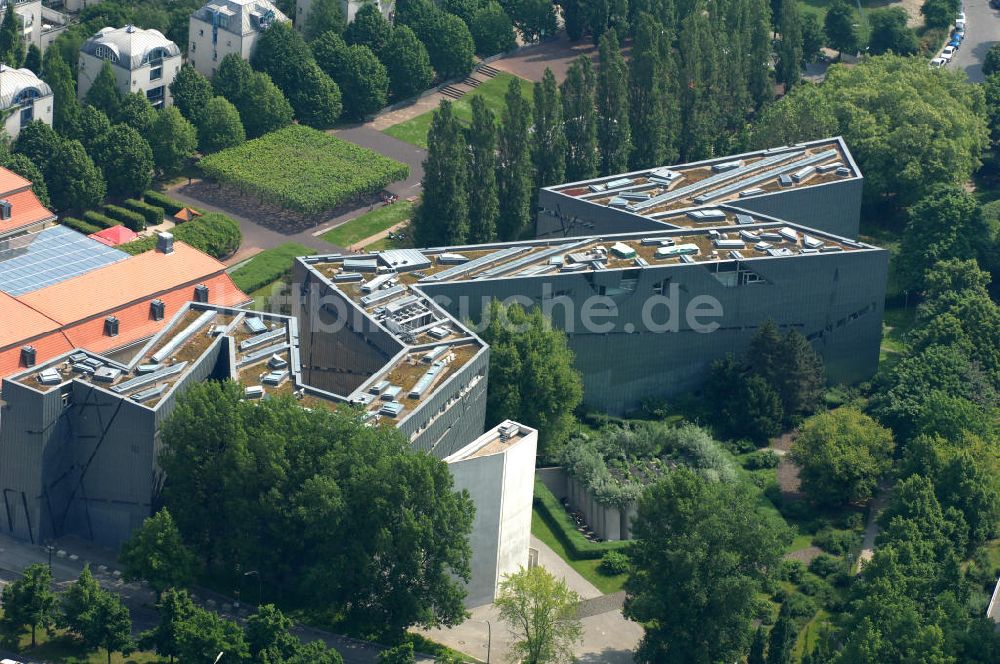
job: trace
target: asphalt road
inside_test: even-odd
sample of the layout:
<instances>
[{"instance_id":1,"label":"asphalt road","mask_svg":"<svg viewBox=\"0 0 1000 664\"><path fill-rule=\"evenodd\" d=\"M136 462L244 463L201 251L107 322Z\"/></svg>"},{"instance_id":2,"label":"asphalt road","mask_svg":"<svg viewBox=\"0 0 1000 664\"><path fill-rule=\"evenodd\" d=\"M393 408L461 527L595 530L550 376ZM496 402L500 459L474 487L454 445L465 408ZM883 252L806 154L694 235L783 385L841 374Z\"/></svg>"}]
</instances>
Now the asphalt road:
<instances>
[{"instance_id":1,"label":"asphalt road","mask_svg":"<svg viewBox=\"0 0 1000 664\"><path fill-rule=\"evenodd\" d=\"M1000 38L1000 10L995 10L990 7L987 0L965 0L964 9L967 19L966 36L961 46L948 67L954 69L960 69L965 71L972 82L977 83L982 82L984 78L981 67L987 52Z\"/></svg>"}]
</instances>

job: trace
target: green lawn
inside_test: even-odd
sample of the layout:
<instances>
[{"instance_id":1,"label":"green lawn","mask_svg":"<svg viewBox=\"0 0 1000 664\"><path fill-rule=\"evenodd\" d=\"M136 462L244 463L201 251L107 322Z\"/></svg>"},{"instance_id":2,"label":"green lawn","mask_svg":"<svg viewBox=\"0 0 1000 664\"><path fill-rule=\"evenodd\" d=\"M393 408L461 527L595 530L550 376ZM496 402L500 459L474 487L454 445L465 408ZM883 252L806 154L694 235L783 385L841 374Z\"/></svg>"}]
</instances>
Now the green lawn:
<instances>
[{"instance_id":1,"label":"green lawn","mask_svg":"<svg viewBox=\"0 0 1000 664\"><path fill-rule=\"evenodd\" d=\"M535 508L533 511L531 532L554 551L574 569L603 593L610 594L621 590L627 578L627 574L608 576L599 571L601 559L577 560L571 559L563 544Z\"/></svg>"},{"instance_id":2,"label":"green lawn","mask_svg":"<svg viewBox=\"0 0 1000 664\"><path fill-rule=\"evenodd\" d=\"M357 242L372 236L410 218L414 203L400 200L390 205L385 205L336 227L322 235L323 239L339 247L348 248Z\"/></svg>"},{"instance_id":3,"label":"green lawn","mask_svg":"<svg viewBox=\"0 0 1000 664\"><path fill-rule=\"evenodd\" d=\"M312 249L297 243L289 242L261 252L233 271L230 275L238 287L249 294L265 288L282 277L291 269L293 260L296 256L310 255L316 252Z\"/></svg>"},{"instance_id":4,"label":"green lawn","mask_svg":"<svg viewBox=\"0 0 1000 664\"><path fill-rule=\"evenodd\" d=\"M462 121L468 123L471 119L471 98L477 95L483 97L489 107L499 118L504 104L504 97L511 80L516 79L520 81L523 95L530 100L533 86L532 82L519 78L507 73L501 73L494 78L487 81L470 93L453 102L454 113ZM427 148L427 134L432 118L433 110L385 129L384 133L411 144Z\"/></svg>"},{"instance_id":5,"label":"green lawn","mask_svg":"<svg viewBox=\"0 0 1000 664\"><path fill-rule=\"evenodd\" d=\"M3 640L3 647L15 650L25 658L34 661L42 661L52 664L106 664L108 660L105 651L101 650L88 651L79 639L63 630L54 630L51 636L39 627L36 631L36 647L32 649L30 645L30 631L26 629L20 634L16 645L7 638ZM160 664L168 661L149 651L140 651L124 657L119 653L113 653L111 660L112 664Z\"/></svg>"}]
</instances>

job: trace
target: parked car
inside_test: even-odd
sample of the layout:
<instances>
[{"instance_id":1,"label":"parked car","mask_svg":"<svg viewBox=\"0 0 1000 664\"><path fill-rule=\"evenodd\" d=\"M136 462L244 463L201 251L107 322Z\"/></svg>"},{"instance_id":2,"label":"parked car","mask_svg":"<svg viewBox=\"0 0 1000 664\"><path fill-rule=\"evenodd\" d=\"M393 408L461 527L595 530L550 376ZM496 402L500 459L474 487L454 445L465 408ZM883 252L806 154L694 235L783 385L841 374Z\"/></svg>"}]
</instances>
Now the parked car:
<instances>
[{"instance_id":1,"label":"parked car","mask_svg":"<svg viewBox=\"0 0 1000 664\"><path fill-rule=\"evenodd\" d=\"M955 53L955 48L951 46L946 46L942 51L939 56L947 62L951 60Z\"/></svg>"},{"instance_id":2,"label":"parked car","mask_svg":"<svg viewBox=\"0 0 1000 664\"><path fill-rule=\"evenodd\" d=\"M989 5L991 8L996 9L1000 9L1000 0L990 0Z\"/></svg>"},{"instance_id":3,"label":"parked car","mask_svg":"<svg viewBox=\"0 0 1000 664\"><path fill-rule=\"evenodd\" d=\"M960 48L961 40L956 38L952 38L950 42L949 41L948 46L953 47L956 51Z\"/></svg>"},{"instance_id":4,"label":"parked car","mask_svg":"<svg viewBox=\"0 0 1000 664\"><path fill-rule=\"evenodd\" d=\"M966 27L966 23L964 19L958 19L960 20L956 20L955 24L956 30L958 30L964 33Z\"/></svg>"},{"instance_id":5,"label":"parked car","mask_svg":"<svg viewBox=\"0 0 1000 664\"><path fill-rule=\"evenodd\" d=\"M966 15L964 11L961 12L960 11L956 18L956 21L960 21L964 23L966 20Z\"/></svg>"},{"instance_id":6,"label":"parked car","mask_svg":"<svg viewBox=\"0 0 1000 664\"><path fill-rule=\"evenodd\" d=\"M956 39L960 41L964 40L964 32L960 32L956 30L956 31L952 32L951 37L952 41ZM1000 0L995 0L999 4L1000 4Z\"/></svg>"},{"instance_id":7,"label":"parked car","mask_svg":"<svg viewBox=\"0 0 1000 664\"><path fill-rule=\"evenodd\" d=\"M943 67L947 62L941 57L937 57L931 60L930 65L933 68L939 68Z\"/></svg>"}]
</instances>

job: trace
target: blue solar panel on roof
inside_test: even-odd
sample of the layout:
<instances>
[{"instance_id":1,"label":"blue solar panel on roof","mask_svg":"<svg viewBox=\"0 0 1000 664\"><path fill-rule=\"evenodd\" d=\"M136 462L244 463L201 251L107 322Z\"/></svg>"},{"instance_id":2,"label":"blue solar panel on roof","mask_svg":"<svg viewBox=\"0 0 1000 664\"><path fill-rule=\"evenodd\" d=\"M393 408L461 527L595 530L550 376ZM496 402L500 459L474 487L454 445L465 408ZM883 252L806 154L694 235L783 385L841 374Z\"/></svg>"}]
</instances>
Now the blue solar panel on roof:
<instances>
[{"instance_id":1,"label":"blue solar panel on roof","mask_svg":"<svg viewBox=\"0 0 1000 664\"><path fill-rule=\"evenodd\" d=\"M63 226L54 226L39 232L10 239L7 248L0 250L0 290L14 296L25 294L63 281L128 258L128 254L108 246Z\"/></svg>"}]
</instances>

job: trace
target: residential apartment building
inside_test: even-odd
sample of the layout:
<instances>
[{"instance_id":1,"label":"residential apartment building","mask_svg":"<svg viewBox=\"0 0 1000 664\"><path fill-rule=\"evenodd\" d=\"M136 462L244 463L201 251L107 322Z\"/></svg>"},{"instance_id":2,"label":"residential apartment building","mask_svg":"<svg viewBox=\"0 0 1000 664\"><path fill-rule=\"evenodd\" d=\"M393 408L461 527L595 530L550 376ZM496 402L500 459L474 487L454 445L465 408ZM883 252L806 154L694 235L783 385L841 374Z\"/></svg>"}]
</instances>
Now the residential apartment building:
<instances>
[{"instance_id":1,"label":"residential apartment building","mask_svg":"<svg viewBox=\"0 0 1000 664\"><path fill-rule=\"evenodd\" d=\"M50 87L29 69L13 69L0 63L0 110L4 115L4 128L10 139L15 139L26 124L34 120L39 120L51 126L53 114L53 93Z\"/></svg>"},{"instance_id":2,"label":"residential apartment building","mask_svg":"<svg viewBox=\"0 0 1000 664\"><path fill-rule=\"evenodd\" d=\"M171 105L170 85L181 68L182 56L179 48L159 31L128 25L122 28L105 27L84 43L81 48L78 77L78 97L83 99L100 73L104 63L110 63L119 90L124 94L143 93L154 107L160 108Z\"/></svg>"},{"instance_id":3,"label":"residential apartment building","mask_svg":"<svg viewBox=\"0 0 1000 664\"><path fill-rule=\"evenodd\" d=\"M368 4L375 4L384 17L391 22L394 20L395 10L395 0L340 0L341 11L346 23L353 22L356 13L364 6ZM296 0L296 9L295 24L298 29L303 30L315 0Z\"/></svg>"},{"instance_id":4,"label":"residential apartment building","mask_svg":"<svg viewBox=\"0 0 1000 664\"><path fill-rule=\"evenodd\" d=\"M228 54L235 53L245 60L250 59L260 35L277 22L290 22L289 18L268 0L213 0L193 13L190 19L188 55L188 62L209 79L213 77L220 61Z\"/></svg>"}]
</instances>

